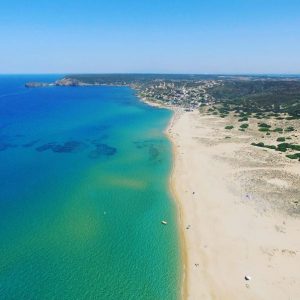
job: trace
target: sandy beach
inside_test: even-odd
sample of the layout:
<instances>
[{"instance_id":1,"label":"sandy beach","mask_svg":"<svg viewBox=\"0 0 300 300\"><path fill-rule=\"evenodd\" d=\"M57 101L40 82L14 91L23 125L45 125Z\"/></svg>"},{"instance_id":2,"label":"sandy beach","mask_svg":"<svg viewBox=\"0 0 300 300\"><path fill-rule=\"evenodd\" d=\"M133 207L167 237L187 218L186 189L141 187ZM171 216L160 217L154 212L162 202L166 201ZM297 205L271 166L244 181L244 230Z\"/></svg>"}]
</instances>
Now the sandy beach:
<instances>
[{"instance_id":1,"label":"sandy beach","mask_svg":"<svg viewBox=\"0 0 300 300\"><path fill-rule=\"evenodd\" d=\"M171 181L173 191L178 202L180 230L183 236L184 269L183 298L188 299L300 299L300 220L299 216L300 182L300 171L299 162L289 160L280 153L251 146L253 138L252 132L228 131L224 130L227 121L215 116L200 115L198 111L186 112L181 109L175 109L174 116L166 132L174 145L175 163Z\"/></svg>"}]
</instances>

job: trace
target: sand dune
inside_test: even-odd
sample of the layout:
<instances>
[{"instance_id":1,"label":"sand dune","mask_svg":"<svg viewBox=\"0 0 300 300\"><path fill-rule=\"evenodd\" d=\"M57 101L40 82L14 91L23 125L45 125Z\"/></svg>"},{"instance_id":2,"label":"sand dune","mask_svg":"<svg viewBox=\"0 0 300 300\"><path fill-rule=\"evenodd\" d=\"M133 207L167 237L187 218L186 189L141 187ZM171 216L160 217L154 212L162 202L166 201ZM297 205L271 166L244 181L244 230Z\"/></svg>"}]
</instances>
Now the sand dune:
<instances>
[{"instance_id":1,"label":"sand dune","mask_svg":"<svg viewBox=\"0 0 300 300\"><path fill-rule=\"evenodd\" d=\"M175 164L172 179L172 184L178 203L181 218L180 223L185 245L185 298L194 299L300 299L300 221L297 201L300 197L300 168L298 162L289 161L274 151L264 151L250 145L251 136L241 132L231 133L231 138L225 138L229 133L224 131L224 120L217 117L201 115L196 111L190 113L177 108L167 132L173 143L175 155Z\"/></svg>"}]
</instances>

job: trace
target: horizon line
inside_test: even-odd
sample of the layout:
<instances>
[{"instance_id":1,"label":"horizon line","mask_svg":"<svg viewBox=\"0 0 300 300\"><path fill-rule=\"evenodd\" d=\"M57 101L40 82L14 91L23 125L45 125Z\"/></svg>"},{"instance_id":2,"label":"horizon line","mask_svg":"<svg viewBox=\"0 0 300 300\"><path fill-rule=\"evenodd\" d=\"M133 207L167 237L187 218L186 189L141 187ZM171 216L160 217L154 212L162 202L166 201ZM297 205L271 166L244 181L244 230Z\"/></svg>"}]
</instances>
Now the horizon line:
<instances>
[{"instance_id":1,"label":"horizon line","mask_svg":"<svg viewBox=\"0 0 300 300\"><path fill-rule=\"evenodd\" d=\"M83 73L77 72L69 72L71 73L66 72L60 73L61 72L55 73L57 72L41 73L37 73L33 72L35 73L0 73L0 76L9 75L66 75L120 75L202 75L229 76L276 76L280 75L287 76L285 75L296 76L300 76L300 73L256 73L252 72L248 73L225 73L227 72L221 73L209 73L211 72L203 73L189 73L181 72L183 73L177 72L157 72L159 73L153 72L98 72L81 72Z\"/></svg>"}]
</instances>

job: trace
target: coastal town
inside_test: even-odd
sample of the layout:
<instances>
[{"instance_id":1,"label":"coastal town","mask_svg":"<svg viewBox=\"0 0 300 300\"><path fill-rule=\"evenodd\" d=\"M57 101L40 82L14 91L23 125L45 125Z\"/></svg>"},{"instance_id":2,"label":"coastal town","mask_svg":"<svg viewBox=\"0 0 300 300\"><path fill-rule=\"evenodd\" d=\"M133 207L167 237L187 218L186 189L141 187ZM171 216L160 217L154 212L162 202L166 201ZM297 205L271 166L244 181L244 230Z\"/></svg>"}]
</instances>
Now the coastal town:
<instances>
[{"instance_id":1,"label":"coastal town","mask_svg":"<svg viewBox=\"0 0 300 300\"><path fill-rule=\"evenodd\" d=\"M221 81L217 80L186 81L165 81L159 80L146 85L133 84L133 88L139 91L139 96L143 99L148 100L154 102L160 102L167 106L178 106L183 107L187 109L195 109L203 105L211 105L215 103L215 100L213 96L209 94L208 89L221 84Z\"/></svg>"}]
</instances>

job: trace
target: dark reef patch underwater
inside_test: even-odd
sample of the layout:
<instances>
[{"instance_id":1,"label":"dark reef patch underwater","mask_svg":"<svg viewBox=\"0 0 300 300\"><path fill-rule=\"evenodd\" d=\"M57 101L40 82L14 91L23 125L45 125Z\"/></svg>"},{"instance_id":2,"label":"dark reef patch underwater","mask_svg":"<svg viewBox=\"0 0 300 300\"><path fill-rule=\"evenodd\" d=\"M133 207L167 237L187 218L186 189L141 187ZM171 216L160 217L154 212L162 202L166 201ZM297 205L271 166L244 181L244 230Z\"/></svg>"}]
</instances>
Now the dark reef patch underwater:
<instances>
[{"instance_id":1,"label":"dark reef patch underwater","mask_svg":"<svg viewBox=\"0 0 300 300\"><path fill-rule=\"evenodd\" d=\"M25 90L24 83L31 81L51 82L58 78L54 76L0 76L0 241L0 299L140 299L178 299L180 288L180 258L175 206L169 194L168 181L171 165L171 147L163 132L171 116L169 111L150 107L140 102L131 89L124 87L57 87ZM161 226L161 220L168 220L168 226Z\"/></svg>"},{"instance_id":2,"label":"dark reef patch underwater","mask_svg":"<svg viewBox=\"0 0 300 300\"><path fill-rule=\"evenodd\" d=\"M64 142L62 145L55 143L48 143L36 148L36 150L40 152L48 150L52 150L53 152L62 153L70 153L79 151L82 147L83 149L85 145L82 143L78 141L66 141L68 142Z\"/></svg>"}]
</instances>

